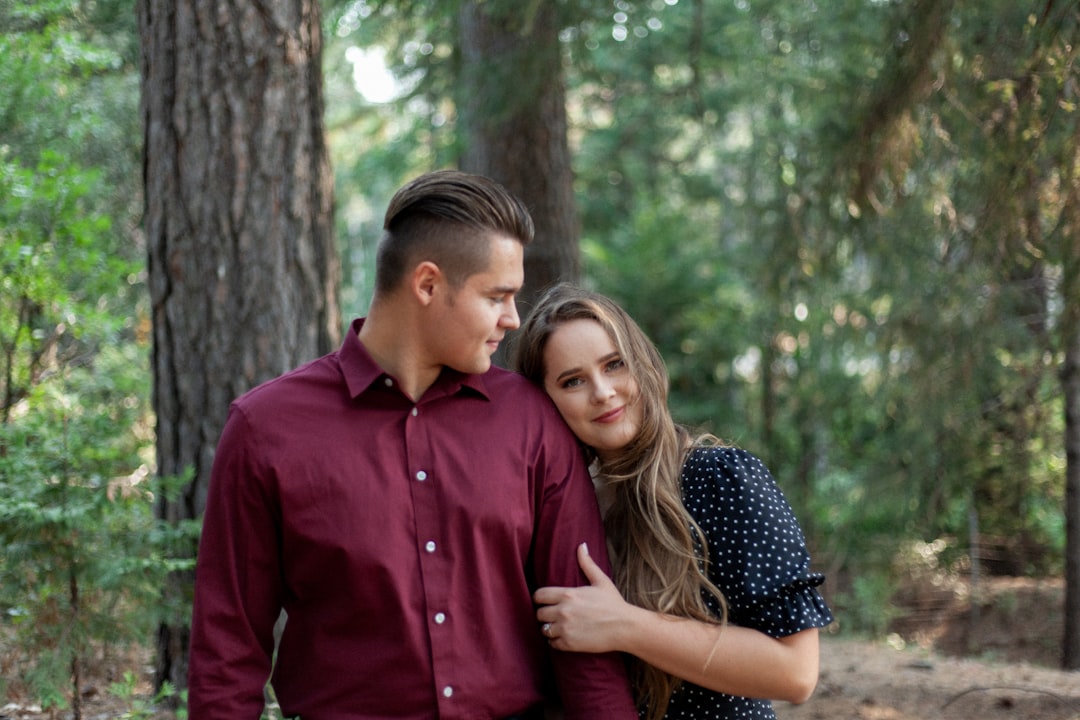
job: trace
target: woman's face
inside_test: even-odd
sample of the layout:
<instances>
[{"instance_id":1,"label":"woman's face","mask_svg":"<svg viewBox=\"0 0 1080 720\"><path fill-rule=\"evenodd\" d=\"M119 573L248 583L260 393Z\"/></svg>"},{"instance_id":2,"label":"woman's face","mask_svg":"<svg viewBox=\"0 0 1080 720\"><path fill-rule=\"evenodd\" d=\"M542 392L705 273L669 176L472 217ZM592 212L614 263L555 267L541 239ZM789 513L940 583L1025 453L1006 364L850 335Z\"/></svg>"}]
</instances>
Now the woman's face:
<instances>
[{"instance_id":1,"label":"woman's face","mask_svg":"<svg viewBox=\"0 0 1080 720\"><path fill-rule=\"evenodd\" d=\"M610 337L598 322L586 319L563 322L551 333L544 350L544 388L575 435L584 443L594 449L602 460L610 460L633 439L641 428L642 414L637 384Z\"/></svg>"}]
</instances>

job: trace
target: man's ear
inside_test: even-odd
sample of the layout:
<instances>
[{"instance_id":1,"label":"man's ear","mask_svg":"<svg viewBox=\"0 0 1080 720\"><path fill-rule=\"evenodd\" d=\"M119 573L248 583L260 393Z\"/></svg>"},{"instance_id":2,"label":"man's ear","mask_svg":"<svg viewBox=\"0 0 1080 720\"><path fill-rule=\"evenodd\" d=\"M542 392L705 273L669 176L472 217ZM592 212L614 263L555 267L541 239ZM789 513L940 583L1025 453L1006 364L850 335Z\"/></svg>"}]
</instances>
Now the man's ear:
<instances>
[{"instance_id":1,"label":"man's ear","mask_svg":"<svg viewBox=\"0 0 1080 720\"><path fill-rule=\"evenodd\" d=\"M414 268L411 279L411 291L418 301L425 306L432 302L437 291L444 279L442 271L433 261L423 261Z\"/></svg>"}]
</instances>

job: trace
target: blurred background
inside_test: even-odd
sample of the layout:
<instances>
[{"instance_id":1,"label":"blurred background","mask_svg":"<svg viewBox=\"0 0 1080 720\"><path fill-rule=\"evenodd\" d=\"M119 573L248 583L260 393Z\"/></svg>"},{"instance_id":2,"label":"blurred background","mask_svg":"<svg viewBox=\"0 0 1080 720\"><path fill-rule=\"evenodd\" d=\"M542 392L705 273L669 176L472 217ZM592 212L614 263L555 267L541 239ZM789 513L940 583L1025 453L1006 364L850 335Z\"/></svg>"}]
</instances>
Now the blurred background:
<instances>
[{"instance_id":1,"label":"blurred background","mask_svg":"<svg viewBox=\"0 0 1080 720\"><path fill-rule=\"evenodd\" d=\"M395 189L415 175L446 166L481 172L502 181L530 204L539 225L520 310L551 280L573 278L620 300L657 344L669 365L676 418L763 457L802 521L841 634L920 641L951 619L954 648L972 647L989 617L1005 623L1018 602L1040 611L1029 659L1080 669L1080 538L1080 486L1080 9L1075 2L992 0L521 0L312 0L164 2L117 0L0 0L0 699L77 709L88 677L105 672L110 695L126 698L126 717L148 717L155 701L181 706L190 574L208 464L228 399L254 384L335 347L349 320L365 313L383 210ZM278 335L297 339L277 354L243 350ZM138 699L149 681L158 699Z\"/></svg>"}]
</instances>

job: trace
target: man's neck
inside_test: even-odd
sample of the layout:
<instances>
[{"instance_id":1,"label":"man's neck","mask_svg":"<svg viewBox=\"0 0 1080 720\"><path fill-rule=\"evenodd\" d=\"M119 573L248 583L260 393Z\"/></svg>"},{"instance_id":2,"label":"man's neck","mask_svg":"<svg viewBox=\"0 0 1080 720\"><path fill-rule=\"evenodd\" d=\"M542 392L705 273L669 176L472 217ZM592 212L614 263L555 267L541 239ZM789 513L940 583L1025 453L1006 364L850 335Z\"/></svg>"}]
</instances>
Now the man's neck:
<instances>
[{"instance_id":1,"label":"man's neck","mask_svg":"<svg viewBox=\"0 0 1080 720\"><path fill-rule=\"evenodd\" d=\"M381 307L374 303L358 333L359 340L380 368L397 379L400 388L412 401L417 401L439 376L442 366L425 364L421 353L422 344L416 341L415 324L394 312L392 307Z\"/></svg>"}]
</instances>

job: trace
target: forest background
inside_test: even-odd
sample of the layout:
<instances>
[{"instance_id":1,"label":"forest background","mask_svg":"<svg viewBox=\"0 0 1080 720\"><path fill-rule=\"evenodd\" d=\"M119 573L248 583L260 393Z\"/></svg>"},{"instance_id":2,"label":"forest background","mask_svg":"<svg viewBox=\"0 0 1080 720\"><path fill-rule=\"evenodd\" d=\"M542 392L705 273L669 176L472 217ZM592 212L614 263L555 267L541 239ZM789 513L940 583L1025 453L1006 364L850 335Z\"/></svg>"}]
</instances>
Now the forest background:
<instances>
[{"instance_id":1,"label":"forest background","mask_svg":"<svg viewBox=\"0 0 1080 720\"><path fill-rule=\"evenodd\" d=\"M316 210L307 230L285 240L284 258L245 298L288 298L258 323L221 299L209 266L187 265L227 244L211 232L176 256L161 241L161 205L192 197L161 189L191 170L181 163L166 172L155 152L154 12L177 14L177 4L116 0L0 0L0 646L0 695L32 696L45 707L77 707L87 668L123 658L122 648L158 644L157 680L164 697L182 703L185 619L205 468L228 397L331 346L349 318L364 314L382 211L394 189L419 172L454 165L570 185L568 194L537 190L538 219L561 218L532 262L525 302L544 277L575 277L621 301L658 344L670 367L675 415L764 457L802 521L842 633L882 636L916 590L964 578L970 591L986 573L1066 579L1062 665L1080 668L1080 357L1080 9L1075 2L867 0L589 0L511 3L344 0L273 2L266 6L314 26L317 86L308 85L311 174L290 196L254 195L249 215L301 197ZM316 338L271 368L256 354L199 352L200 337L266 338L286 333ZM508 110L539 96L547 101L532 120L567 152L496 146L492 134L516 121ZM164 285L181 286L180 268L201 304L187 306L191 359L166 344ZM189 94L214 100L242 92L245 62L232 63ZM255 232L237 245L236 263L262 269L279 248ZM161 394L166 384L196 390L219 407L195 418ZM219 0L188 5L218 10L247 31L252 4ZM208 173L200 191L229 197L230 178ZM168 450L197 437L196 460L178 463ZM501 48L486 36L524 51L477 72ZM517 89L521 97L485 97L486 81ZM246 370L223 387L214 380L239 365ZM309 284L313 310L294 299Z\"/></svg>"}]
</instances>

